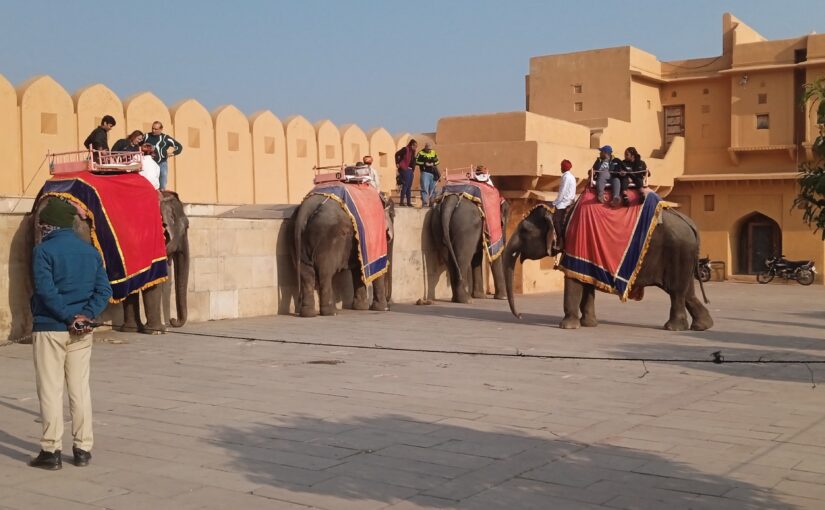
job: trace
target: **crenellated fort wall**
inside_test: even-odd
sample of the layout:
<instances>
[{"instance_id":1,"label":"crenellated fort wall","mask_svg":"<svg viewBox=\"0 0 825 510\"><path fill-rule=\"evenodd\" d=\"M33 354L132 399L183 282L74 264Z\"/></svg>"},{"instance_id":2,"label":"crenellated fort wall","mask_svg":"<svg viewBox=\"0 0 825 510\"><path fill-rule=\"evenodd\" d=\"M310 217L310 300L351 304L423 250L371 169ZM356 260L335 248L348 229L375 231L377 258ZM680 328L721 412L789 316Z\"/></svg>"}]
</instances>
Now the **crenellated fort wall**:
<instances>
[{"instance_id":1,"label":"crenellated fort wall","mask_svg":"<svg viewBox=\"0 0 825 510\"><path fill-rule=\"evenodd\" d=\"M186 99L168 107L151 92L143 92L123 100L103 84L84 87L71 94L50 76L34 77L15 87L0 74L0 197L34 197L49 175L46 152L64 152L82 149L82 142L104 115L112 115L118 123L109 134L109 145L136 129L148 133L153 121L163 122L165 132L183 144L184 152L169 161L169 188L178 192L186 203L247 205L251 204L298 203L312 186L313 167L355 162L367 154L373 154L384 192L395 189L394 151L411 136L406 133L394 137L384 128L365 130L354 124L337 126L327 119L313 124L299 114L282 120L268 110L246 115L233 105L224 105L210 112L195 99Z\"/></svg>"}]
</instances>

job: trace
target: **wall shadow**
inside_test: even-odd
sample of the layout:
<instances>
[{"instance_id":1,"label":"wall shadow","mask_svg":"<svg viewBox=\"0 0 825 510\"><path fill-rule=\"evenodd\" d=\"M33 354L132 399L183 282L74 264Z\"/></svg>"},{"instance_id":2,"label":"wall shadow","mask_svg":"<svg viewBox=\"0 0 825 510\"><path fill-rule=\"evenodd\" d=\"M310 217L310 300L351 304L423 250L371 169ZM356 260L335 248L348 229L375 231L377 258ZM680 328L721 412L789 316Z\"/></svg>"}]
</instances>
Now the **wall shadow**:
<instances>
[{"instance_id":1,"label":"wall shadow","mask_svg":"<svg viewBox=\"0 0 825 510\"><path fill-rule=\"evenodd\" d=\"M783 509L796 508L777 499L769 490L727 477L703 473L689 466L649 452L606 445L593 445L574 441L508 432L486 432L458 426L418 421L397 414L330 421L313 417L285 418L280 425L256 423L239 428L216 427L208 442L225 448L230 460L226 468L241 473L258 487L252 493L278 500L326 508L343 507L342 499L373 509L415 497L425 498L427 507L438 508L490 508L524 507L549 508L593 507L610 502L612 508L698 508Z\"/></svg>"}]
</instances>

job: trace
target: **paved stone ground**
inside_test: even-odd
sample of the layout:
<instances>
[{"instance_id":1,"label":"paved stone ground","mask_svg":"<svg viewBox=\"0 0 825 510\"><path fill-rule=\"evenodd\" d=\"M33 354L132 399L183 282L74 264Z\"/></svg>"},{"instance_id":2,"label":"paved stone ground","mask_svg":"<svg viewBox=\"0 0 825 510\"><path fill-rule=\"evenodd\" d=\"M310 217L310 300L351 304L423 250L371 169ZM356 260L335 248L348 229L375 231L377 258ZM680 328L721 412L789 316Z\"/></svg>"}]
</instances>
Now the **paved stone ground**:
<instances>
[{"instance_id":1,"label":"paved stone ground","mask_svg":"<svg viewBox=\"0 0 825 510\"><path fill-rule=\"evenodd\" d=\"M0 508L187 509L191 508L462 509L524 508L529 509L600 508L685 509L825 508L825 365L778 365L721 365L681 362L575 361L368 350L273 343L267 339L505 353L703 359L719 349L726 359L825 359L825 289L817 286L708 284L716 327L705 333L670 333L657 329L665 322L668 305L662 292L650 289L645 302L621 305L615 297L598 295L601 327L566 332L555 328L562 307L560 294L519 298L526 318L516 321L503 302L488 300L469 306L438 303L432 306L396 305L391 313L345 311L333 318L302 319L286 316L192 324L179 333L158 337L104 333L93 349L93 384L96 444L92 466L78 469L67 462L59 473L28 468L24 462L36 451L39 428L30 346L16 345L0 348ZM261 339L217 338L211 334Z\"/></svg>"}]
</instances>

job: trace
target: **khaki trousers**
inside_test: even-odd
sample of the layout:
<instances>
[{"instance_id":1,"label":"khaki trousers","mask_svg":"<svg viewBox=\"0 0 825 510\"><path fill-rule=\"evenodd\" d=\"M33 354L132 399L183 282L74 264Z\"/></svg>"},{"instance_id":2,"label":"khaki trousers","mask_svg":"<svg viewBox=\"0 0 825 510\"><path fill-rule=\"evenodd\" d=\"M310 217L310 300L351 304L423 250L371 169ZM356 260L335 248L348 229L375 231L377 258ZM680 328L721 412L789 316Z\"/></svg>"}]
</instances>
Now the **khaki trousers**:
<instances>
[{"instance_id":1,"label":"khaki trousers","mask_svg":"<svg viewBox=\"0 0 825 510\"><path fill-rule=\"evenodd\" d=\"M33 345L37 392L39 399L43 430L41 441L41 449L48 452L62 450L63 426L63 399L64 379L68 388L69 404L72 423L73 446L89 452L93 444L92 421L92 410L89 381L92 333L80 336L72 335L67 332L47 331L33 333Z\"/></svg>"}]
</instances>

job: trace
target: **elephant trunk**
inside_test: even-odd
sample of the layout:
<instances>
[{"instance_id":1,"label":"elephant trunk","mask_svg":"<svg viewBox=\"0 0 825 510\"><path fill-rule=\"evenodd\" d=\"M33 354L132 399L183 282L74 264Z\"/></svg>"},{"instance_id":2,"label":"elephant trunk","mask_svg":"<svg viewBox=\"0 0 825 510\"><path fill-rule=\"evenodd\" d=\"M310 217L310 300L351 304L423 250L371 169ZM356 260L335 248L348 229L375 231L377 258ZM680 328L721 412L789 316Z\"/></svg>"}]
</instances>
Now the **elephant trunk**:
<instances>
[{"instance_id":1,"label":"elephant trunk","mask_svg":"<svg viewBox=\"0 0 825 510\"><path fill-rule=\"evenodd\" d=\"M189 255L188 236L182 240L183 248L174 255L174 275L176 311L176 318L169 321L173 327L181 327L186 324L188 317L188 304L187 295L190 259Z\"/></svg>"},{"instance_id":2,"label":"elephant trunk","mask_svg":"<svg viewBox=\"0 0 825 510\"><path fill-rule=\"evenodd\" d=\"M446 197L442 202L441 206L443 241L447 248L452 262L456 269L457 279L459 283L463 280L460 265L455 254L450 233L450 225L452 216L459 203L457 198ZM455 200L455 205L452 204Z\"/></svg>"},{"instance_id":3,"label":"elephant trunk","mask_svg":"<svg viewBox=\"0 0 825 510\"><path fill-rule=\"evenodd\" d=\"M514 235L508 242L504 252L502 264L504 269L506 290L508 301L512 314L521 320L522 315L517 311L515 301L513 289L514 272L514 268L520 248L520 240L518 235Z\"/></svg>"}]
</instances>

